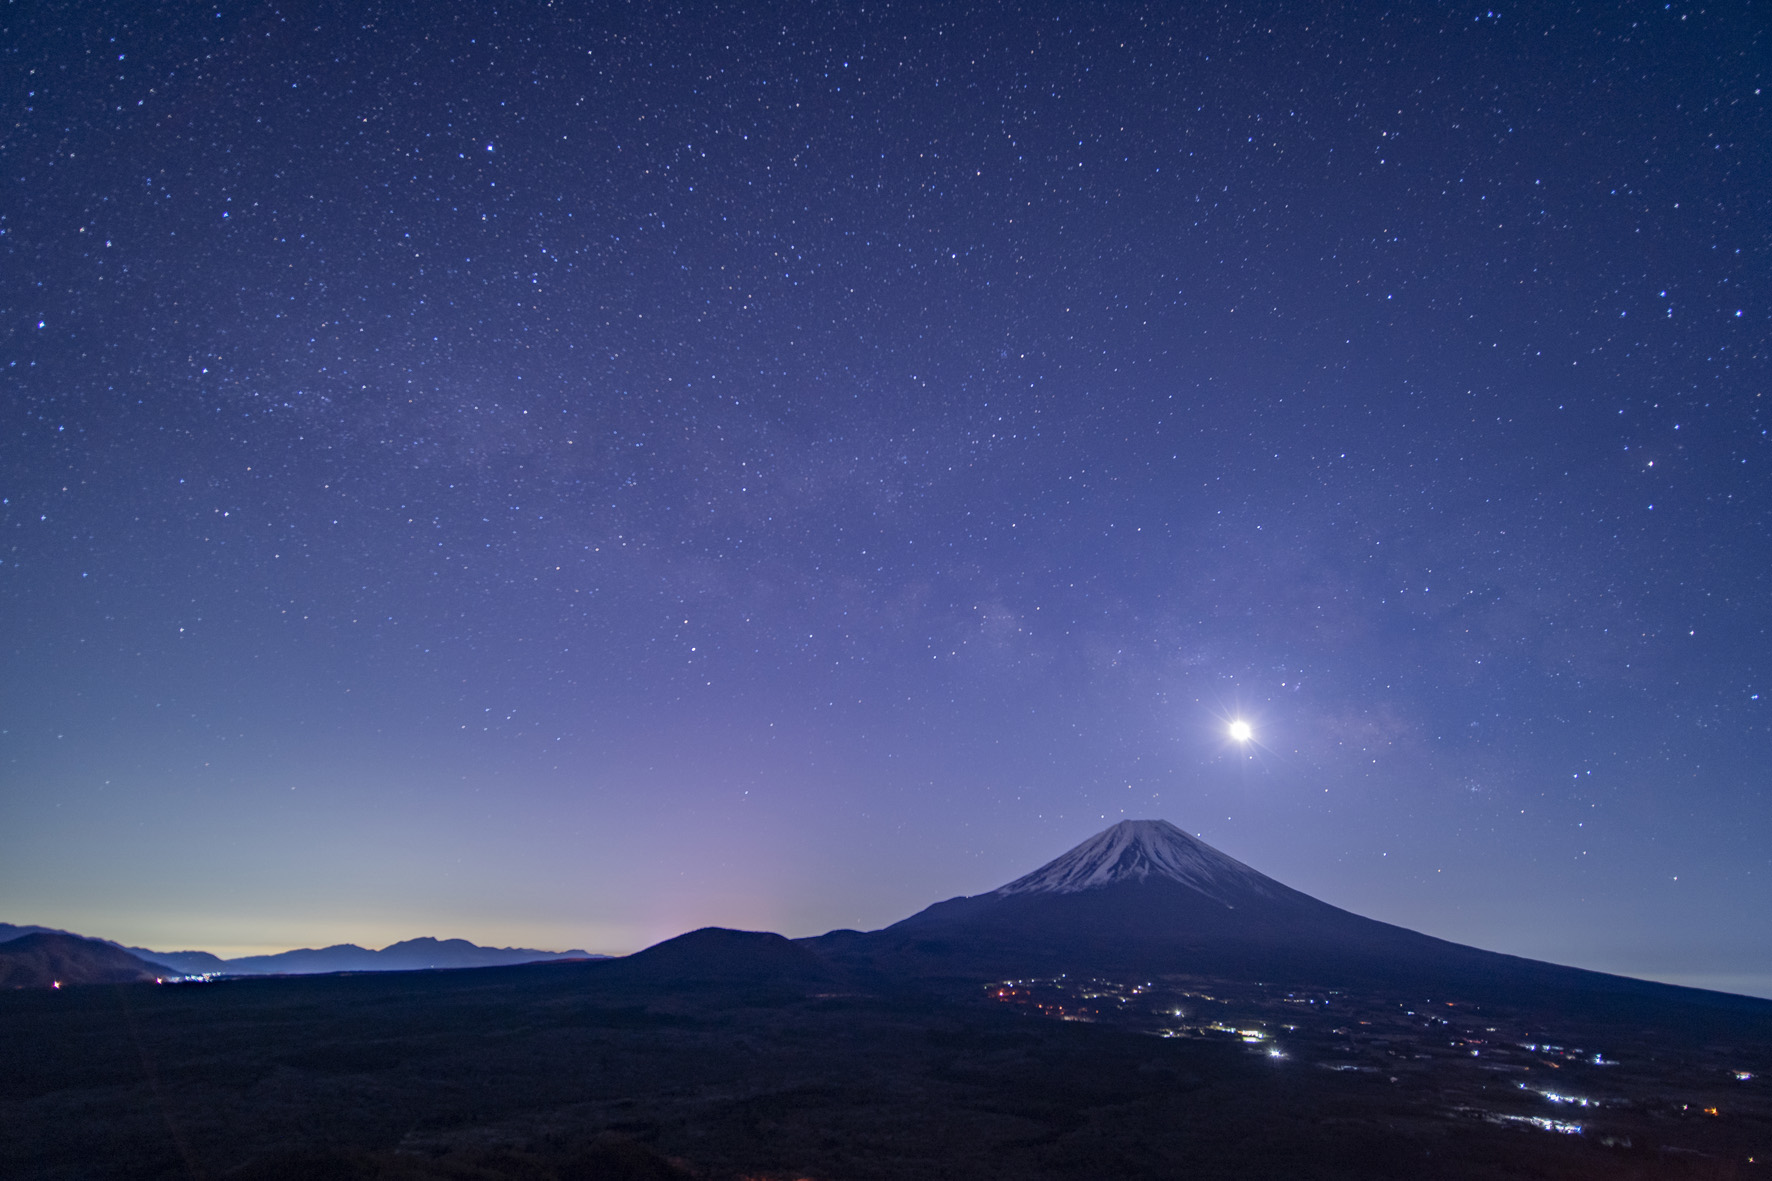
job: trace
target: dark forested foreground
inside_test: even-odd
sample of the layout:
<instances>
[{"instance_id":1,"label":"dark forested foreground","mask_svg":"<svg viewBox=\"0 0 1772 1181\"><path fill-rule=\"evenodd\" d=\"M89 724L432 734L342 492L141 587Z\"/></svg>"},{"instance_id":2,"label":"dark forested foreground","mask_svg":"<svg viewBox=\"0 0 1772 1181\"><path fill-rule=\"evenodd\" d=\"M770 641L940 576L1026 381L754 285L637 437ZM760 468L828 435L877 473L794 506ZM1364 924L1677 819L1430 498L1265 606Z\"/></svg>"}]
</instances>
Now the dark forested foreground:
<instances>
[{"instance_id":1,"label":"dark forested foreground","mask_svg":"<svg viewBox=\"0 0 1772 1181\"><path fill-rule=\"evenodd\" d=\"M923 983L915 993L814 971L803 950L782 940L753 948L745 971L693 972L694 956L424 973L93 986L0 994L0 1171L10 1178L820 1178L1711 1178L1772 1176L1772 1126L1761 1067L1771 1065L1765 1021L1709 1016L1690 1026L1615 1013L1606 1024L1414 998L1303 991L1193 979Z\"/></svg>"}]
</instances>

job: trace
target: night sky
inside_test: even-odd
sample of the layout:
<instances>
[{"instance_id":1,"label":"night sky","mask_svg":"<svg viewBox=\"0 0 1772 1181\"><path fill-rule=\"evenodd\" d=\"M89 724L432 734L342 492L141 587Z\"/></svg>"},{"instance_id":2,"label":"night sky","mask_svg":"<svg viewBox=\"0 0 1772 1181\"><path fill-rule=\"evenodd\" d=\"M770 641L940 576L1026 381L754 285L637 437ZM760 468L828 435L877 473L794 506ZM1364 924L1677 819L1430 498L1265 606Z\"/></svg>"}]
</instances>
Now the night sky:
<instances>
[{"instance_id":1,"label":"night sky","mask_svg":"<svg viewBox=\"0 0 1772 1181\"><path fill-rule=\"evenodd\" d=\"M1442 5L894 4L104 5L34 2L0 16L0 669L0 919L218 954L422 935L619 952L707 923L809 934L889 923L941 898L995 888L1122 817L1164 817L1279 880L1349 909L1484 948L1772 996L1772 92L1764 4Z\"/></svg>"}]
</instances>

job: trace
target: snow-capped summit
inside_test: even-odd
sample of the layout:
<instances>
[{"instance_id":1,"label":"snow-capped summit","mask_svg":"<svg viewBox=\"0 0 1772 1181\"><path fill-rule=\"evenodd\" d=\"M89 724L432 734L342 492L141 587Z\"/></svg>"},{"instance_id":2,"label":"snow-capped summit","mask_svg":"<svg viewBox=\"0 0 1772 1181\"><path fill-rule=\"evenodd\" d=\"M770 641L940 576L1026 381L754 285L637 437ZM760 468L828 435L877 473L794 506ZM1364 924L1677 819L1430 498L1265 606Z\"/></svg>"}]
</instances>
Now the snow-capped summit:
<instances>
[{"instance_id":1,"label":"snow-capped summit","mask_svg":"<svg viewBox=\"0 0 1772 1181\"><path fill-rule=\"evenodd\" d=\"M1264 875L1162 820L1132 820L1115 824L1038 869L988 893L941 901L887 928L893 935L935 939L960 938L976 949L992 946L1003 948L1031 939L1052 953L1064 946L1097 946L1119 940L1130 946L1181 939L1223 938L1241 944L1283 942L1302 931L1319 931L1325 916L1345 914Z\"/></svg>"},{"instance_id":2,"label":"snow-capped summit","mask_svg":"<svg viewBox=\"0 0 1772 1181\"><path fill-rule=\"evenodd\" d=\"M1075 893L1129 880L1141 881L1154 877L1172 879L1228 906L1251 891L1266 896L1276 892L1272 880L1163 820L1128 820L1117 823L1040 868L998 889L994 894Z\"/></svg>"}]
</instances>

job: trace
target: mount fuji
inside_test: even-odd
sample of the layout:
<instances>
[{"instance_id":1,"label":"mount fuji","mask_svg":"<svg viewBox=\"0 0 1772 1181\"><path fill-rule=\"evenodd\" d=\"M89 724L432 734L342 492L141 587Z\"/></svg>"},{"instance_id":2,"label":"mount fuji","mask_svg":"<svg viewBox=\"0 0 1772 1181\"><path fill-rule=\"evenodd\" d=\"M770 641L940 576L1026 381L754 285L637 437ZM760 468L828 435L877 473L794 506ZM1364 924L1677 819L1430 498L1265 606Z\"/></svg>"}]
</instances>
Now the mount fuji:
<instances>
[{"instance_id":1,"label":"mount fuji","mask_svg":"<svg viewBox=\"0 0 1772 1181\"><path fill-rule=\"evenodd\" d=\"M1767 1002L1584 970L1474 948L1354 914L1290 888L1161 820L1127 820L1114 825L1041 867L991 892L941 901L879 932L835 931L803 942L833 962L883 978L949 980L1069 974L1162 973L1330 987L1345 986L1437 991L1515 1003L1597 1006L1621 1011L1641 1002L1671 1001L1728 1008L1740 1001L1760 1012Z\"/></svg>"},{"instance_id":2,"label":"mount fuji","mask_svg":"<svg viewBox=\"0 0 1772 1181\"><path fill-rule=\"evenodd\" d=\"M1068 894L1109 886L1122 881L1146 881L1154 877L1180 883L1234 910L1238 900L1275 899L1290 891L1267 877L1191 836L1166 820L1128 820L1112 826L1040 868L994 891L995 896L1047 893Z\"/></svg>"}]
</instances>

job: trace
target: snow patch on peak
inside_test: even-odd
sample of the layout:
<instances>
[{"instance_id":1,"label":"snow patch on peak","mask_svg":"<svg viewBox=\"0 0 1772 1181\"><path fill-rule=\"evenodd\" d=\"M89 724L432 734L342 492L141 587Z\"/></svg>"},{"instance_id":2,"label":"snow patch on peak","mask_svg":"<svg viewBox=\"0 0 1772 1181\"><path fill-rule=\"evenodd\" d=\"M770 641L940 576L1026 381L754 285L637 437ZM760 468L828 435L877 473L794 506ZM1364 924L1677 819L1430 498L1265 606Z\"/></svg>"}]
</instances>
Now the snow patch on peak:
<instances>
[{"instance_id":1,"label":"snow patch on peak","mask_svg":"<svg viewBox=\"0 0 1772 1181\"><path fill-rule=\"evenodd\" d=\"M1127 820L1110 827L1033 872L998 889L996 895L1039 893L1075 893L1128 880L1142 881L1154 876L1177 881L1229 906L1235 897L1252 891L1266 896L1278 893L1277 883L1163 820Z\"/></svg>"}]
</instances>

